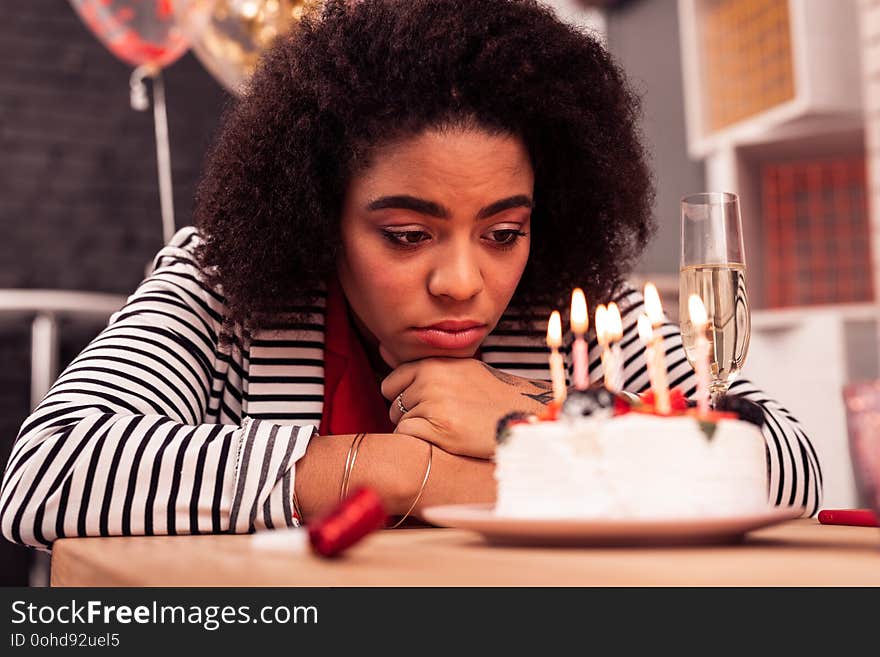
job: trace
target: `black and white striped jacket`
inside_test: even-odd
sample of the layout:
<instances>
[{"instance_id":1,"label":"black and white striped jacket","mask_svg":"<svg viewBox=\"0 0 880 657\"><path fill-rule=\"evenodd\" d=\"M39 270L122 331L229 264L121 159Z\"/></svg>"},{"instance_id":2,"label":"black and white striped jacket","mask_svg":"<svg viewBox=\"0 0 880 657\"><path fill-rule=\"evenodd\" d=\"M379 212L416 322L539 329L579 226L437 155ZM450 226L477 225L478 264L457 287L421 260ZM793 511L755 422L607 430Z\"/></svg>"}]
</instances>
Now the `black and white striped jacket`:
<instances>
[{"instance_id":1,"label":"black and white striped jacket","mask_svg":"<svg viewBox=\"0 0 880 657\"><path fill-rule=\"evenodd\" d=\"M296 525L291 506L296 461L303 455L319 424L323 405L323 300L310 309L305 322L285 324L221 349L218 337L225 310L223 295L203 284L192 250L199 236L193 228L182 229L156 257L153 270L95 340L70 364L21 428L6 468L0 493L0 527L7 540L45 548L59 537L235 532ZM803 507L806 513L815 514L821 499L822 475L814 447L787 410L741 379L731 389L759 403L765 410L770 499L777 505ZM482 360L498 369L529 378L550 379L545 341L546 315L536 319L531 330L515 329L507 315L482 344ZM624 320L623 348L625 389L638 392L649 387L643 352L637 333L637 316L644 311L640 294L630 288L617 298ZM662 327L670 384L693 395L696 381L685 357L678 328L671 322ZM593 334L589 348L591 382L601 378L600 350Z\"/></svg>"}]
</instances>

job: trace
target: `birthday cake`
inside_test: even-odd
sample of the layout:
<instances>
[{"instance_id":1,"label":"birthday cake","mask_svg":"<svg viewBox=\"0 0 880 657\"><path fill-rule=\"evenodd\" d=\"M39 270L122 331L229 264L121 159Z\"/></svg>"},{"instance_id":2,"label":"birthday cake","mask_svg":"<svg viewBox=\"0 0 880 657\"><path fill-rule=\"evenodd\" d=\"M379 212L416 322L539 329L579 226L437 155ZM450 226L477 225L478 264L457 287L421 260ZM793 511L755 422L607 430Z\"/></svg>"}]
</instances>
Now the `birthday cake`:
<instances>
[{"instance_id":1,"label":"birthday cake","mask_svg":"<svg viewBox=\"0 0 880 657\"><path fill-rule=\"evenodd\" d=\"M574 393L558 411L542 418L514 414L499 421L495 476L497 480L496 514L505 517L542 519L553 518L652 519L730 517L768 511L767 467L764 440L760 427L763 417L760 412L717 412L700 416L679 396L671 414L657 415L649 403L623 401L622 397L601 389Z\"/></svg>"}]
</instances>

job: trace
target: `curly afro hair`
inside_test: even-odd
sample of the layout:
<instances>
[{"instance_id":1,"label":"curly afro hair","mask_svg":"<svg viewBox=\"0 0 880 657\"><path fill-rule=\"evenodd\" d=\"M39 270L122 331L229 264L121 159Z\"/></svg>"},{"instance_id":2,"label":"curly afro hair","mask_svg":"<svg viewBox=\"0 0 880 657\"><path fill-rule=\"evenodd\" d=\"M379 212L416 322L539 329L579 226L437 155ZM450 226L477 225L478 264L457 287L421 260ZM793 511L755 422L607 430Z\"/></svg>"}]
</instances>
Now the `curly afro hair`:
<instances>
[{"instance_id":1,"label":"curly afro hair","mask_svg":"<svg viewBox=\"0 0 880 657\"><path fill-rule=\"evenodd\" d=\"M229 307L228 321L249 331L267 326L272 313L311 304L334 269L339 247L338 225L348 180L368 165L375 147L432 128L465 124L521 138L529 151L535 175L531 254L511 305L521 306L563 305L574 286L584 287L590 300L607 299L631 268L653 232L653 187L638 129L639 100L601 43L588 33L561 22L548 7L531 0L327 0L320 13L305 16L293 34L278 41L265 55L242 97L226 110L219 133L209 152L196 197L195 220L205 241L197 254L211 284L220 285Z\"/></svg>"}]
</instances>

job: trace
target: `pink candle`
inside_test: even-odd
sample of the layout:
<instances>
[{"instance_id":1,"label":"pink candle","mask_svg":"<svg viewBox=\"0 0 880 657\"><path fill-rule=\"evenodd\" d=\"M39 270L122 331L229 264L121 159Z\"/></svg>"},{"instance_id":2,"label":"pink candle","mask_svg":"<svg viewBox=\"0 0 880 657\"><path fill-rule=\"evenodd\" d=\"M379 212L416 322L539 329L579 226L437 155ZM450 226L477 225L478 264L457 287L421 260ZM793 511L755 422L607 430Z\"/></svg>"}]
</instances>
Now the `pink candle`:
<instances>
[{"instance_id":1,"label":"pink candle","mask_svg":"<svg viewBox=\"0 0 880 657\"><path fill-rule=\"evenodd\" d=\"M572 348L572 354L574 369L574 384L577 389L583 390L589 386L588 375L588 349L584 336L588 327L588 318L587 307L584 293L579 287L573 291L571 305L571 328L575 338Z\"/></svg>"},{"instance_id":2,"label":"pink candle","mask_svg":"<svg viewBox=\"0 0 880 657\"><path fill-rule=\"evenodd\" d=\"M699 415L708 414L710 393L709 389L710 383L709 343L706 334L708 319L704 304L698 295L692 293L688 300L689 313L695 336L695 348L694 365L697 381L697 391L696 395Z\"/></svg>"}]
</instances>

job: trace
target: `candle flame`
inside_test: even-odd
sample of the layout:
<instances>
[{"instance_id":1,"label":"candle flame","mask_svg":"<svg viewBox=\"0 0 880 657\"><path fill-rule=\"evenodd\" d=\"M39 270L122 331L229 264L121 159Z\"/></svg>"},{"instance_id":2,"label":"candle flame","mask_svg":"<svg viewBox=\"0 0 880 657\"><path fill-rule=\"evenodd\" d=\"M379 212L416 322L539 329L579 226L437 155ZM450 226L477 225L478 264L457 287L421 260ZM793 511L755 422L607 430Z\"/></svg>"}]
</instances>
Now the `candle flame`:
<instances>
[{"instance_id":1,"label":"candle flame","mask_svg":"<svg viewBox=\"0 0 880 657\"><path fill-rule=\"evenodd\" d=\"M550 348L558 348L562 343L561 315L560 315L559 311L553 311L551 315L548 323L546 343Z\"/></svg>"},{"instance_id":2,"label":"candle flame","mask_svg":"<svg viewBox=\"0 0 880 657\"><path fill-rule=\"evenodd\" d=\"M240 9L241 14L245 19L250 20L256 17L259 11L259 7L257 3L252 0L241 3Z\"/></svg>"},{"instance_id":3,"label":"candle flame","mask_svg":"<svg viewBox=\"0 0 880 657\"><path fill-rule=\"evenodd\" d=\"M622 319L617 304L612 302L607 305L607 337L612 341L616 341L621 339L623 334Z\"/></svg>"},{"instance_id":4,"label":"candle flame","mask_svg":"<svg viewBox=\"0 0 880 657\"><path fill-rule=\"evenodd\" d=\"M600 304L596 309L594 325L599 343L604 345L608 341L607 336L607 309L604 304Z\"/></svg>"},{"instance_id":5,"label":"candle flame","mask_svg":"<svg viewBox=\"0 0 880 657\"><path fill-rule=\"evenodd\" d=\"M650 320L647 315L643 314L638 317L638 333L642 344L645 345L649 344L653 338L653 329Z\"/></svg>"},{"instance_id":6,"label":"candle flame","mask_svg":"<svg viewBox=\"0 0 880 657\"><path fill-rule=\"evenodd\" d=\"M579 336L584 334L588 327L588 315L586 301L583 291L579 288L575 288L572 294L571 307L571 328L574 333Z\"/></svg>"},{"instance_id":7,"label":"candle flame","mask_svg":"<svg viewBox=\"0 0 880 657\"><path fill-rule=\"evenodd\" d=\"M653 283L649 282L645 284L644 293L645 307L648 316L653 326L657 326L663 323L663 310L659 295L656 287Z\"/></svg>"},{"instance_id":8,"label":"candle flame","mask_svg":"<svg viewBox=\"0 0 880 657\"><path fill-rule=\"evenodd\" d=\"M688 301L689 314L691 321L698 330L704 328L708 321L708 319L705 307L700 297L696 294L691 294Z\"/></svg>"}]
</instances>

